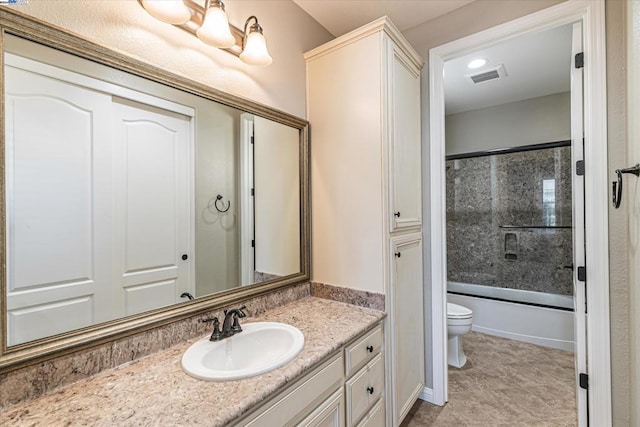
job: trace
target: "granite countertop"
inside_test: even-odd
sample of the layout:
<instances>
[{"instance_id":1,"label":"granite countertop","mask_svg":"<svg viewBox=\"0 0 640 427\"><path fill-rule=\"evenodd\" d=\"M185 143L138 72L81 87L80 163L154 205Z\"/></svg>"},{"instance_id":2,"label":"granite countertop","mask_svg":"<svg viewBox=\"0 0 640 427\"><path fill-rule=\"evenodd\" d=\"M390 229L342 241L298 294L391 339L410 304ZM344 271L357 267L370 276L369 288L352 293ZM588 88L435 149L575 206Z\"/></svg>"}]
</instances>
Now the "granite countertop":
<instances>
[{"instance_id":1,"label":"granite countertop","mask_svg":"<svg viewBox=\"0 0 640 427\"><path fill-rule=\"evenodd\" d=\"M225 382L208 382L192 378L183 372L180 361L183 353L192 343L203 338L198 338L61 388L48 395L12 406L0 414L0 425L89 425L93 426L154 425L172 426L199 425L215 426L224 425L238 418L310 370L319 362L383 318L384 312L315 297L307 297L290 304L271 310L260 316L248 319L245 323L256 321L276 321L290 324L299 328L305 336L305 347L294 360L280 368L257 377Z\"/></svg>"}]
</instances>

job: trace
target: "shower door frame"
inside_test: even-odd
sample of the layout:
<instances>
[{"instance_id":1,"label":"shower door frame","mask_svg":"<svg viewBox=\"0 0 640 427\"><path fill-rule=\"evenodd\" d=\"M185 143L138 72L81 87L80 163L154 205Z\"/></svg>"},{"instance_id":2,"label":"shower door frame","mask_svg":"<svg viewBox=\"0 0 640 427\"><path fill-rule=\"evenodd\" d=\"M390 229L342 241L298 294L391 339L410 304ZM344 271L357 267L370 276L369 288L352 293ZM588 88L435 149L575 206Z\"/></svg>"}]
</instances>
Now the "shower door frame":
<instances>
[{"instance_id":1,"label":"shower door frame","mask_svg":"<svg viewBox=\"0 0 640 427\"><path fill-rule=\"evenodd\" d=\"M431 348L425 349L432 362L433 389L425 389L424 396L433 403L443 406L448 399L447 356L446 287L447 279L446 238L445 139L444 85L443 74L445 61L467 54L483 47L510 39L526 33L535 32L577 22L582 22L584 55L587 59L584 69L584 158L587 168L584 176L585 204L590 207L585 213L585 235L589 244L585 251L591 286L587 286L587 355L588 365L590 380L587 406L579 402L578 413L581 427L586 425L587 412L590 426L610 426L612 421L610 341L608 227L607 113L604 0L571 0L495 27L431 49L429 53L429 117L430 121L429 150L430 227L424 231L430 240L431 286L430 298L431 304Z\"/></svg>"}]
</instances>

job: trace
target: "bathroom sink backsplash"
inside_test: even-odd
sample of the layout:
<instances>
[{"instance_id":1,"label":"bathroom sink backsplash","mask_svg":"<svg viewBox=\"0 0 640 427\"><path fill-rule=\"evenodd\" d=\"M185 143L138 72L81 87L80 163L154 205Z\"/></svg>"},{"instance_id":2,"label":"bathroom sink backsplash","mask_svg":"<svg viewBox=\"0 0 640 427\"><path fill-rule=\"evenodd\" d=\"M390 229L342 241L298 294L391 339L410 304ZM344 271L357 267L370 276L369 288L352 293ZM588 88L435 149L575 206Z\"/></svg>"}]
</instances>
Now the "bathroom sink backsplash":
<instances>
[{"instance_id":1,"label":"bathroom sink backsplash","mask_svg":"<svg viewBox=\"0 0 640 427\"><path fill-rule=\"evenodd\" d=\"M223 310L219 309L178 321L111 342L81 350L12 371L0 374L0 412L12 405L28 399L33 399L53 391L58 388L97 374L101 372L169 348L175 345L209 333L212 326L199 321L212 316L224 317ZM304 282L235 304L246 305L247 314L252 317L262 314L267 311L293 302L306 297L313 296L384 311L385 305L385 295L319 283Z\"/></svg>"},{"instance_id":2,"label":"bathroom sink backsplash","mask_svg":"<svg viewBox=\"0 0 640 427\"><path fill-rule=\"evenodd\" d=\"M210 331L211 325L200 322L201 319L214 316L224 316L221 309L198 315L90 348L71 353L12 371L0 374L0 410L27 399L32 399L52 391L57 388L91 376L103 371L160 351L193 338L204 335ZM252 317L261 314L270 309L284 305L311 295L310 283L306 282L298 284L244 301L248 315Z\"/></svg>"}]
</instances>

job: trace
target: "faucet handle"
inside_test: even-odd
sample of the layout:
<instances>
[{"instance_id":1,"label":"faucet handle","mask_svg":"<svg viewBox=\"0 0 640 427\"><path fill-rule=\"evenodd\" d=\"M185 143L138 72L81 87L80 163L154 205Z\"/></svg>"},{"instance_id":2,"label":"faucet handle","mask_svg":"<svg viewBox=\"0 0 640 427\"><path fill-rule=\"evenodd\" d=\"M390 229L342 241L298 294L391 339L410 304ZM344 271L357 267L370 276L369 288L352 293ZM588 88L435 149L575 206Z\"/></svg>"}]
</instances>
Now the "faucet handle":
<instances>
[{"instance_id":1,"label":"faucet handle","mask_svg":"<svg viewBox=\"0 0 640 427\"><path fill-rule=\"evenodd\" d=\"M223 335L220 329L220 323L217 317L214 317L212 320L214 325L214 329L211 335L209 340L212 341L218 341L222 339L223 339Z\"/></svg>"},{"instance_id":2,"label":"faucet handle","mask_svg":"<svg viewBox=\"0 0 640 427\"><path fill-rule=\"evenodd\" d=\"M239 323L238 317L244 317L246 316L241 316L238 314L236 315L234 315L232 328L233 334L242 332L242 329Z\"/></svg>"},{"instance_id":3,"label":"faucet handle","mask_svg":"<svg viewBox=\"0 0 640 427\"><path fill-rule=\"evenodd\" d=\"M238 314L236 315L240 318L244 318L246 317L246 313L242 310L245 310L246 309L246 305L244 305L238 309ZM235 323L234 321L234 325L235 327Z\"/></svg>"}]
</instances>

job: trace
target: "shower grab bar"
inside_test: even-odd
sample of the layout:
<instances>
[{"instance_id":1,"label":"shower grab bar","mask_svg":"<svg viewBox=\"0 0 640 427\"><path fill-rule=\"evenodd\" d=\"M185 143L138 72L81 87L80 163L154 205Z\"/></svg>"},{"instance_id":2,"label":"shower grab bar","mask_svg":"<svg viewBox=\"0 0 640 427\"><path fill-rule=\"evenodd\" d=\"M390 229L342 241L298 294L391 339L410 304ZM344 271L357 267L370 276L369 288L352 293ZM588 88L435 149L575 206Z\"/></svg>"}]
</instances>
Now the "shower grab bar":
<instances>
[{"instance_id":1,"label":"shower grab bar","mask_svg":"<svg viewBox=\"0 0 640 427\"><path fill-rule=\"evenodd\" d=\"M534 225L500 225L499 228L504 229L570 229L573 227L571 226L556 226Z\"/></svg>"},{"instance_id":2,"label":"shower grab bar","mask_svg":"<svg viewBox=\"0 0 640 427\"><path fill-rule=\"evenodd\" d=\"M612 188L613 206L617 209L620 207L622 196L623 179L622 174L632 174L640 177L640 162L634 166L622 169L614 170L617 175L617 182L612 182Z\"/></svg>"}]
</instances>

